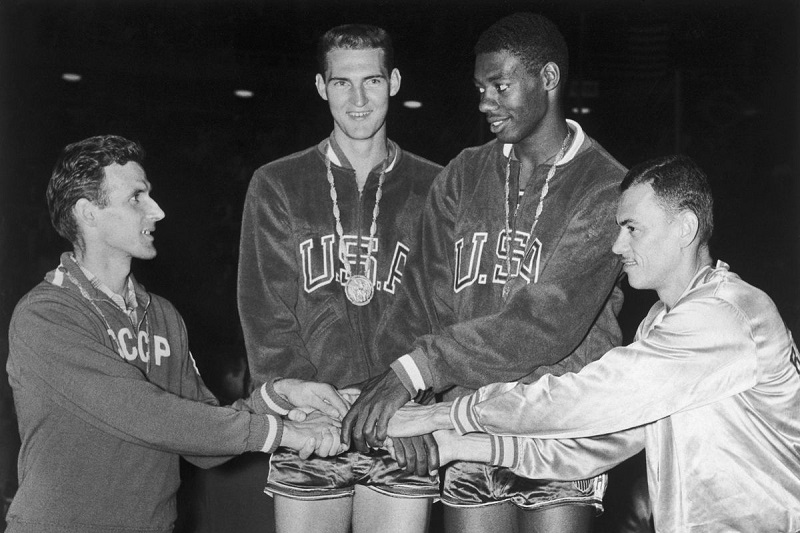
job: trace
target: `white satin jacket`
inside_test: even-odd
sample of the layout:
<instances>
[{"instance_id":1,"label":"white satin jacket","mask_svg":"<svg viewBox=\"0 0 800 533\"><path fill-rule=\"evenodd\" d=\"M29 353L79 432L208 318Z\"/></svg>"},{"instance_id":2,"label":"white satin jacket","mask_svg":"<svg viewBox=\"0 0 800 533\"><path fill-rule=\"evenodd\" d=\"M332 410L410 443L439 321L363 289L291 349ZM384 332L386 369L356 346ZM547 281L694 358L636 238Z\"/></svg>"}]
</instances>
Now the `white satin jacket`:
<instances>
[{"instance_id":1,"label":"white satin jacket","mask_svg":"<svg viewBox=\"0 0 800 533\"><path fill-rule=\"evenodd\" d=\"M640 325L634 343L614 349L576 373L557 377L548 375L529 385L510 383L490 385L455 402L450 416L459 432L481 431L493 434L493 462L513 469L521 475L533 478L582 479L603 472L645 448L656 530L661 533L710 532L800 532L800 372L797 348L770 297L729 272L727 263L719 262L700 271L670 311L658 301Z\"/></svg>"}]
</instances>

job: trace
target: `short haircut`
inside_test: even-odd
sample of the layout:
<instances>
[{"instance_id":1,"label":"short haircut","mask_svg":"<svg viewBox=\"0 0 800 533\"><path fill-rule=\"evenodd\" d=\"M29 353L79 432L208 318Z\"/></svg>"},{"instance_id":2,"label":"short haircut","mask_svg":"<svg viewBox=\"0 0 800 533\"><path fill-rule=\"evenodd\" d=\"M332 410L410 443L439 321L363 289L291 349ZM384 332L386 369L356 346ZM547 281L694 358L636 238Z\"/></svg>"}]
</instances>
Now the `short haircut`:
<instances>
[{"instance_id":1,"label":"short haircut","mask_svg":"<svg viewBox=\"0 0 800 533\"><path fill-rule=\"evenodd\" d=\"M707 244L713 233L713 199L711 189L706 175L690 157L682 155L671 155L646 161L630 168L620 185L620 190L624 191L636 184L650 184L654 191L658 202L669 213L677 214L684 210L691 210L697 217L699 222L698 229L699 244Z\"/></svg>"},{"instance_id":2,"label":"short haircut","mask_svg":"<svg viewBox=\"0 0 800 533\"><path fill-rule=\"evenodd\" d=\"M106 135L92 137L69 145L65 147L55 165L47 189L46 196L52 225L60 235L77 247L82 246L77 224L73 212L73 208L79 199L84 198L101 207L106 207L108 199L104 185L105 172L104 168L113 164L123 165L131 161L141 164L146 154L140 144L118 136Z\"/></svg>"},{"instance_id":3,"label":"short haircut","mask_svg":"<svg viewBox=\"0 0 800 533\"><path fill-rule=\"evenodd\" d=\"M547 62L552 62L558 65L562 79L562 85L567 78L569 66L568 47L562 34L554 23L542 15L526 12L521 12L504 17L496 22L481 34L474 48L475 55L497 52L506 51L514 55L521 60L531 74L537 74Z\"/></svg>"},{"instance_id":4,"label":"short haircut","mask_svg":"<svg viewBox=\"0 0 800 533\"><path fill-rule=\"evenodd\" d=\"M394 67L394 51L391 38L385 30L377 26L361 24L348 24L335 27L329 30L319 39L317 47L317 60L319 72L324 79L327 67L327 56L330 51L336 49L364 50L369 49L379 49L383 51L383 64L389 74Z\"/></svg>"}]
</instances>

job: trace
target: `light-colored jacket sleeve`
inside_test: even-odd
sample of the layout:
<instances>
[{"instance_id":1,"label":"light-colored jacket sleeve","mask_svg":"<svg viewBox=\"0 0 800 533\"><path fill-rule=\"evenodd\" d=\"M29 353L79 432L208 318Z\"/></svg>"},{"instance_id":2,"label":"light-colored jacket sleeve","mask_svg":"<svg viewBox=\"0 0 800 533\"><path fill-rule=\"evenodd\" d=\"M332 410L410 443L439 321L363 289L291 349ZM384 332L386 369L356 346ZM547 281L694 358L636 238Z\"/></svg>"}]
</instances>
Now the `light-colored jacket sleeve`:
<instances>
[{"instance_id":1,"label":"light-colored jacket sleeve","mask_svg":"<svg viewBox=\"0 0 800 533\"><path fill-rule=\"evenodd\" d=\"M491 436L492 454L491 464L508 467L522 477L534 479L554 479L572 481L591 478L607 471L644 449L644 430L640 427L612 434L593 438L571 439L538 439L534 438Z\"/></svg>"},{"instance_id":2,"label":"light-colored jacket sleeve","mask_svg":"<svg viewBox=\"0 0 800 533\"><path fill-rule=\"evenodd\" d=\"M757 378L756 346L749 323L736 307L712 296L687 301L677 306L644 336L628 346L613 349L578 373L556 377L549 375L530 385L504 384L488 386L454 404L452 415L456 428L463 432L480 431L500 435L529 436L549 438L572 438L602 435L643 425L682 411L705 405L739 393L755 385Z\"/></svg>"}]
</instances>

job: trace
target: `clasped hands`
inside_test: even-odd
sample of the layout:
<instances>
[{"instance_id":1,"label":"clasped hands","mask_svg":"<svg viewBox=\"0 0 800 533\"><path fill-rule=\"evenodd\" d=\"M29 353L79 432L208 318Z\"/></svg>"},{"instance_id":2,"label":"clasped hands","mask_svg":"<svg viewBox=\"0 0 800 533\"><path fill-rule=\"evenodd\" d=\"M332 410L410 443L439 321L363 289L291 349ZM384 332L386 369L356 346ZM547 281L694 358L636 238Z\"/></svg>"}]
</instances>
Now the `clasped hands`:
<instances>
[{"instance_id":1,"label":"clasped hands","mask_svg":"<svg viewBox=\"0 0 800 533\"><path fill-rule=\"evenodd\" d=\"M280 445L296 450L301 458L305 459L314 454L323 457L340 454L350 447L342 443L341 434L341 421L348 411L349 407L358 395L358 389L344 389L338 390L329 384L288 378L274 381L274 391L295 407L290 410L284 422Z\"/></svg>"},{"instance_id":2,"label":"clasped hands","mask_svg":"<svg viewBox=\"0 0 800 533\"><path fill-rule=\"evenodd\" d=\"M450 423L445 411L436 405L424 406L411 403L410 395L392 369L353 387L338 390L328 384L289 379L275 381L275 391L297 408L290 410L284 425L284 434L280 444L297 450L302 458L315 454L323 457L342 453L353 446L362 453L381 448L387 449L403 469L418 475L434 474L441 463L436 439L442 440L444 434L437 432L435 439L432 432Z\"/></svg>"},{"instance_id":3,"label":"clasped hands","mask_svg":"<svg viewBox=\"0 0 800 533\"><path fill-rule=\"evenodd\" d=\"M371 449L382 448L388 449L400 467L419 476L432 475L438 470L440 463L438 448L434 437L428 432L405 435L389 435L388 430L389 422L395 413L412 399L410 394L392 369L389 369L383 373L356 386L361 392L350 408L342 423L342 438L344 443L348 445L352 444L359 452L366 453Z\"/></svg>"}]
</instances>

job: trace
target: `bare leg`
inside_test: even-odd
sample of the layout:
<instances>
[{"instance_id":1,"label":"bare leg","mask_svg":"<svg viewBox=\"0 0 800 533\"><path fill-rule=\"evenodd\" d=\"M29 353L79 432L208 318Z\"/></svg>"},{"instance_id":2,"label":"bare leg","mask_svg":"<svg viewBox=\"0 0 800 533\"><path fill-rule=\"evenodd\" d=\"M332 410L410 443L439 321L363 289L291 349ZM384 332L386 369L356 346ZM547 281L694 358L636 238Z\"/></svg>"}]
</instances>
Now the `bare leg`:
<instances>
[{"instance_id":1,"label":"bare leg","mask_svg":"<svg viewBox=\"0 0 800 533\"><path fill-rule=\"evenodd\" d=\"M488 506L468 508L457 508L444 506L445 533L494 533L499 532L518 533L516 506L510 503L500 503Z\"/></svg>"},{"instance_id":2,"label":"bare leg","mask_svg":"<svg viewBox=\"0 0 800 533\"><path fill-rule=\"evenodd\" d=\"M349 533L350 529L353 509L353 497L346 497L333 499L308 501L288 498L283 496L275 495L274 500L276 533L304 533L311 531L318 533Z\"/></svg>"},{"instance_id":3,"label":"bare leg","mask_svg":"<svg viewBox=\"0 0 800 533\"><path fill-rule=\"evenodd\" d=\"M428 498L407 498L388 496L363 486L356 486L353 507L353 533L368 533L377 531L389 533L424 533L427 529L429 521L432 499Z\"/></svg>"},{"instance_id":4,"label":"bare leg","mask_svg":"<svg viewBox=\"0 0 800 533\"><path fill-rule=\"evenodd\" d=\"M521 532L528 533L591 533L595 510L592 505L562 505L543 510L528 510L518 509L517 514Z\"/></svg>"}]
</instances>

